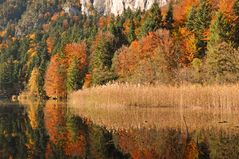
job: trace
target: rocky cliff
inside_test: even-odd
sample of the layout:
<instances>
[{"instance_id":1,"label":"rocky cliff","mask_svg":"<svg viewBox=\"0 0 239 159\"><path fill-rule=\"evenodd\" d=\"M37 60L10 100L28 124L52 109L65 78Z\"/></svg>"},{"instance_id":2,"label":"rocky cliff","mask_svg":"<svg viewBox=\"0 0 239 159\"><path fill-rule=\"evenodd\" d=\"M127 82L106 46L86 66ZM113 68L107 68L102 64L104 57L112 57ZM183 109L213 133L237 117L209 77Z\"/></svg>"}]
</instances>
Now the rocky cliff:
<instances>
[{"instance_id":1,"label":"rocky cliff","mask_svg":"<svg viewBox=\"0 0 239 159\"><path fill-rule=\"evenodd\" d=\"M86 13L88 12L88 10L89 6L93 5L94 7L99 13L106 14L112 13L116 15L119 14L120 14L123 12L124 8L130 8L133 10L135 10L139 8L142 10L148 10L154 2L155 0L82 0L82 11ZM156 2L158 2L160 6L166 5L169 0L156 0Z\"/></svg>"}]
</instances>

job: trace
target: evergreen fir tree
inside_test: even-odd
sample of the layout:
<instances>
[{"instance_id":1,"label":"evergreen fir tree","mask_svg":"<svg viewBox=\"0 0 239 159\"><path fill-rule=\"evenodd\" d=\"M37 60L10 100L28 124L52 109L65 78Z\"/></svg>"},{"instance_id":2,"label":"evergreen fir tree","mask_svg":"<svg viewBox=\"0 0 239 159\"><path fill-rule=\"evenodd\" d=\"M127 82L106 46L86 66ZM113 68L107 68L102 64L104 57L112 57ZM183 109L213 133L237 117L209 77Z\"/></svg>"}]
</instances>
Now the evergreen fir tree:
<instances>
[{"instance_id":1,"label":"evergreen fir tree","mask_svg":"<svg viewBox=\"0 0 239 159\"><path fill-rule=\"evenodd\" d=\"M109 31L114 37L114 48L113 46L112 50L115 50L119 48L123 45L127 45L128 43L127 37L124 35L123 30L123 24L125 20L123 19L121 18L123 17L117 16L116 20L114 16L111 16L110 27L109 26Z\"/></svg>"},{"instance_id":2,"label":"evergreen fir tree","mask_svg":"<svg viewBox=\"0 0 239 159\"><path fill-rule=\"evenodd\" d=\"M15 88L13 87L16 86L15 83L16 80L14 76L14 64L12 60L13 59L9 59L9 60L8 64L7 62L0 64L0 75L1 73L0 80L0 90L3 90L9 93L10 95L10 92L14 92Z\"/></svg>"},{"instance_id":3,"label":"evergreen fir tree","mask_svg":"<svg viewBox=\"0 0 239 159\"><path fill-rule=\"evenodd\" d=\"M208 28L210 24L212 16L212 8L207 0L200 0L200 4L198 9L197 12L195 19L195 33L197 34L201 34L204 29Z\"/></svg>"},{"instance_id":4,"label":"evergreen fir tree","mask_svg":"<svg viewBox=\"0 0 239 159\"><path fill-rule=\"evenodd\" d=\"M111 70L112 61L113 55L114 57L114 52L112 49L110 42L105 41L105 39L101 39L103 40L99 43L94 52L91 61L91 65L92 83L93 85L100 84L104 84L111 80L115 78L115 77Z\"/></svg>"},{"instance_id":5,"label":"evergreen fir tree","mask_svg":"<svg viewBox=\"0 0 239 159\"><path fill-rule=\"evenodd\" d=\"M196 58L200 58L200 59L204 57L206 52L207 46L207 42L206 40L207 38L204 33L206 32L210 25L212 16L212 8L208 1L206 0L200 0L200 3L198 8L196 10L193 6L189 14L188 19L186 24L188 29L192 31L195 34L196 38L196 46L198 51L197 52L195 56Z\"/></svg>"},{"instance_id":6,"label":"evergreen fir tree","mask_svg":"<svg viewBox=\"0 0 239 159\"><path fill-rule=\"evenodd\" d=\"M224 41L228 41L230 37L230 33L231 29L230 25L228 21L223 14L224 13L219 12L216 14L216 18L210 27L210 33L208 45L208 48L216 44Z\"/></svg>"},{"instance_id":7,"label":"evergreen fir tree","mask_svg":"<svg viewBox=\"0 0 239 159\"><path fill-rule=\"evenodd\" d=\"M112 35L116 35L116 31L115 22L115 17L113 15L109 18L111 18L110 21L109 27L109 31Z\"/></svg>"},{"instance_id":8,"label":"evergreen fir tree","mask_svg":"<svg viewBox=\"0 0 239 159\"><path fill-rule=\"evenodd\" d=\"M142 14L141 10L138 8L135 13L135 19L137 23L140 23Z\"/></svg>"},{"instance_id":9,"label":"evergreen fir tree","mask_svg":"<svg viewBox=\"0 0 239 159\"><path fill-rule=\"evenodd\" d=\"M173 5L171 0L168 7L168 9L165 19L165 28L169 30L173 29L174 18L173 15Z\"/></svg>"},{"instance_id":10,"label":"evergreen fir tree","mask_svg":"<svg viewBox=\"0 0 239 159\"><path fill-rule=\"evenodd\" d=\"M44 81L45 74L47 67L47 65L50 59L49 55L47 51L47 47L45 42L46 38L44 35L40 43L39 42L39 46L37 50L40 55L39 73L39 75L37 80L39 96L43 98L47 95L46 94L44 89L44 85L45 79Z\"/></svg>"},{"instance_id":11,"label":"evergreen fir tree","mask_svg":"<svg viewBox=\"0 0 239 159\"><path fill-rule=\"evenodd\" d=\"M189 30L193 31L195 27L195 19L197 12L196 8L194 7L196 6L192 6L189 12L189 14L187 18L186 25Z\"/></svg>"},{"instance_id":12,"label":"evergreen fir tree","mask_svg":"<svg viewBox=\"0 0 239 159\"><path fill-rule=\"evenodd\" d=\"M67 73L67 83L66 81L67 87L67 91L70 92L74 91L80 88L79 83L80 79L79 78L80 72L78 68L78 64L79 66L77 59L75 58L73 58L72 62L69 67Z\"/></svg>"},{"instance_id":13,"label":"evergreen fir tree","mask_svg":"<svg viewBox=\"0 0 239 159\"><path fill-rule=\"evenodd\" d=\"M162 18L161 9L160 9L158 4L155 2L152 6L150 10L148 11L148 15L146 15L146 18L141 28L141 37L145 36L146 35L150 32L156 31L158 29L162 27Z\"/></svg>"},{"instance_id":14,"label":"evergreen fir tree","mask_svg":"<svg viewBox=\"0 0 239 159\"><path fill-rule=\"evenodd\" d=\"M130 26L129 30L130 28L128 35L128 41L129 43L133 42L136 38L135 31L135 27L133 19L131 17L130 22Z\"/></svg>"},{"instance_id":15,"label":"evergreen fir tree","mask_svg":"<svg viewBox=\"0 0 239 159\"><path fill-rule=\"evenodd\" d=\"M149 12L150 16L154 22L154 27L153 29L154 31L160 28L161 26L162 28L162 17L161 10L158 4L159 3L154 2L154 3L151 8Z\"/></svg>"}]
</instances>

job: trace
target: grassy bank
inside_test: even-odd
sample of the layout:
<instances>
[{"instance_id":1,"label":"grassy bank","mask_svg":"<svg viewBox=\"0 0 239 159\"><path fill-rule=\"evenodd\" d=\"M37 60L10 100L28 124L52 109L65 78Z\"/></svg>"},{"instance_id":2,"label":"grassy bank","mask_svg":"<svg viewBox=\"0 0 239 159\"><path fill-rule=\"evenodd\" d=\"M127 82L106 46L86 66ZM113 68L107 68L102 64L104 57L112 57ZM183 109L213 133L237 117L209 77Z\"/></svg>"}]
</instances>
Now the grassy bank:
<instances>
[{"instance_id":1,"label":"grassy bank","mask_svg":"<svg viewBox=\"0 0 239 159\"><path fill-rule=\"evenodd\" d=\"M213 107L232 107L236 108L239 104L239 85L219 85L205 86L197 85L173 86L151 85L141 85L119 84L112 84L110 85L100 86L83 90L73 93L70 97L72 102L77 102L79 106L82 105L89 105L98 106L102 105L111 106L128 106L151 107L164 107L175 106L192 107L196 109L206 107L208 108Z\"/></svg>"}]
</instances>

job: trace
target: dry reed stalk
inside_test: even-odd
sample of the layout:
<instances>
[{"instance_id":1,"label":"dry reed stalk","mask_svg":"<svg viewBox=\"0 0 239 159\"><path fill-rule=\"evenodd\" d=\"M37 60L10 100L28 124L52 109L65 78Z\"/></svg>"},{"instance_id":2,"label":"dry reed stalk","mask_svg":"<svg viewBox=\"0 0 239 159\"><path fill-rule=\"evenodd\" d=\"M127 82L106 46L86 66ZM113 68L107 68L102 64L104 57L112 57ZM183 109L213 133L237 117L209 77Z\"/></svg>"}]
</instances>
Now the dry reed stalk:
<instances>
[{"instance_id":1,"label":"dry reed stalk","mask_svg":"<svg viewBox=\"0 0 239 159\"><path fill-rule=\"evenodd\" d=\"M112 107L117 106L126 106L149 107L173 107L177 106L186 107L190 107L195 109L206 108L221 108L236 109L239 104L239 85L214 85L210 86L192 85L175 86L153 85L139 85L121 84L115 83L117 84L112 84L85 89L74 93L70 96L71 101L77 102L79 106L83 105L92 106L108 106Z\"/></svg>"}]
</instances>

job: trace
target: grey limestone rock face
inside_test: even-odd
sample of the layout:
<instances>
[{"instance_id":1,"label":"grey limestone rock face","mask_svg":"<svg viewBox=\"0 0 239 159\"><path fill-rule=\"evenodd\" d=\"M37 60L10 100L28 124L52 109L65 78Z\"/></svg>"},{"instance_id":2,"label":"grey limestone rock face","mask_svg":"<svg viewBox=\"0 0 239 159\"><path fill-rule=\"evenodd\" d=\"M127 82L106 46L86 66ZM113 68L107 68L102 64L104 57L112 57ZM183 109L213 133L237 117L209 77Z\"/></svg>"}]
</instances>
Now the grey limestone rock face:
<instances>
[{"instance_id":1,"label":"grey limestone rock face","mask_svg":"<svg viewBox=\"0 0 239 159\"><path fill-rule=\"evenodd\" d=\"M148 10L154 2L155 0L82 0L82 11L85 13L89 12L87 10L88 6L92 4L96 10L100 13L105 14L109 14L111 13L117 15L122 13L124 9L130 8L133 10L139 9L144 10ZM167 4L169 0L156 0L157 4L158 2L159 6L162 6Z\"/></svg>"}]
</instances>

